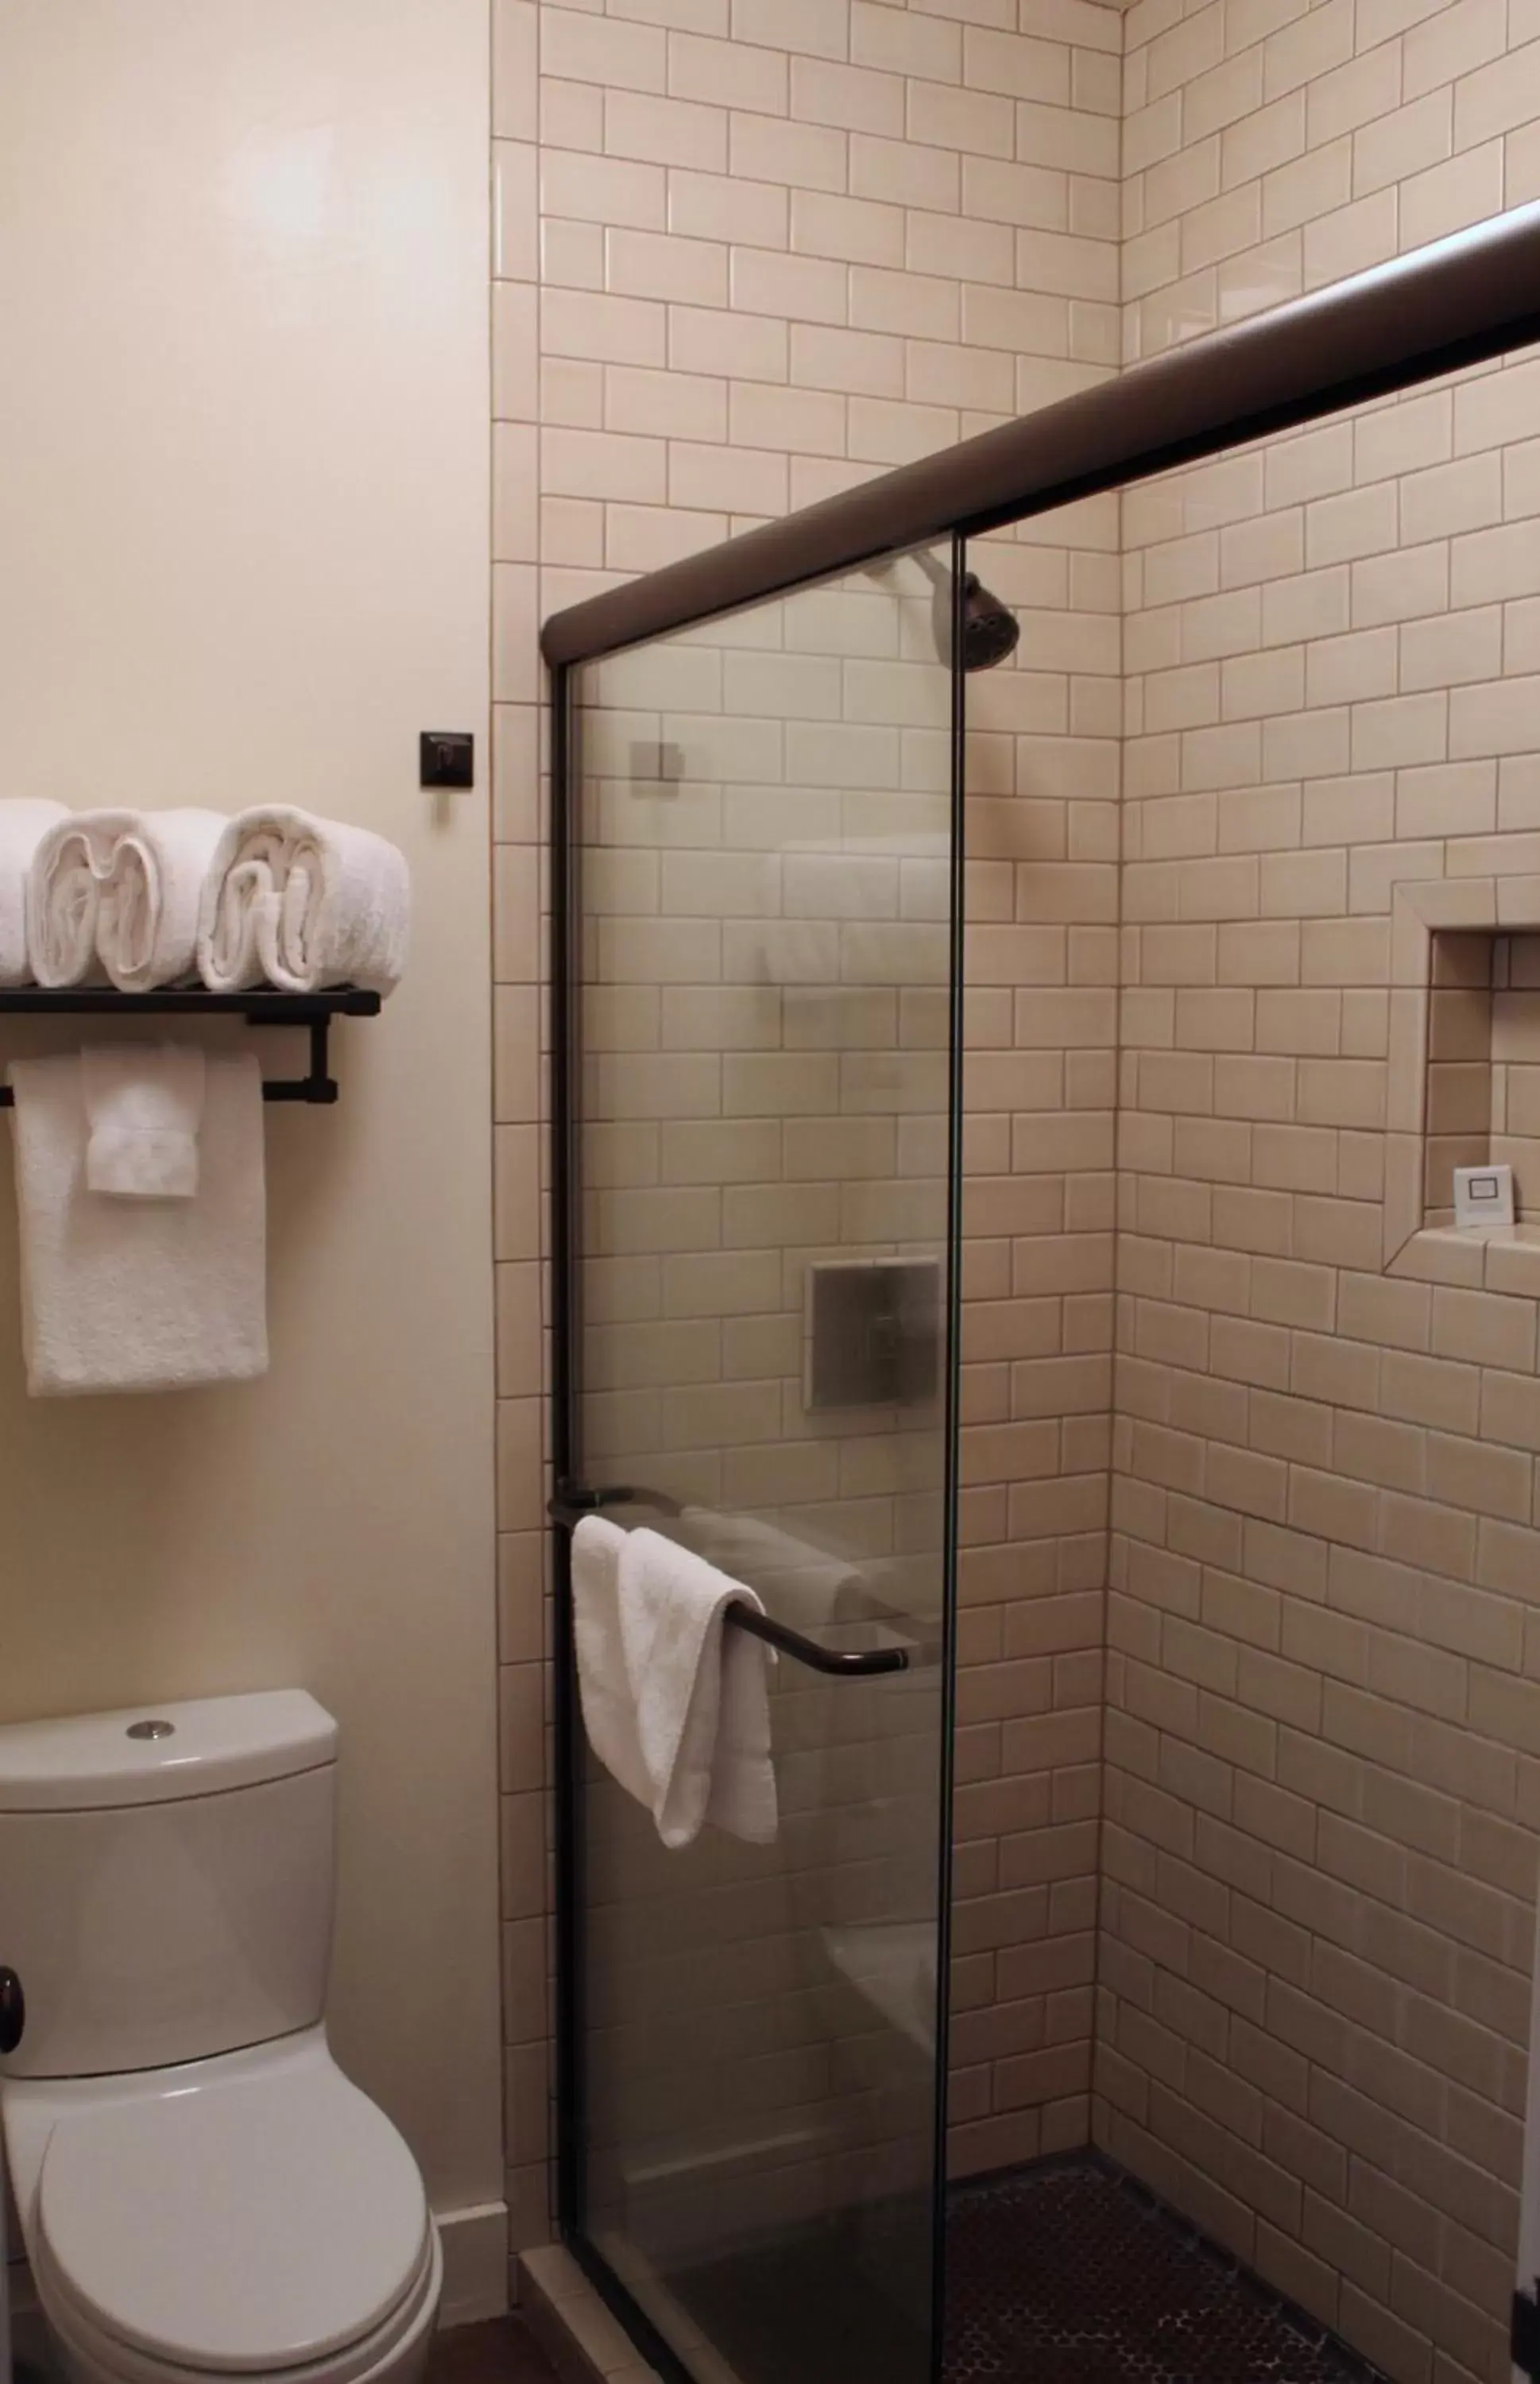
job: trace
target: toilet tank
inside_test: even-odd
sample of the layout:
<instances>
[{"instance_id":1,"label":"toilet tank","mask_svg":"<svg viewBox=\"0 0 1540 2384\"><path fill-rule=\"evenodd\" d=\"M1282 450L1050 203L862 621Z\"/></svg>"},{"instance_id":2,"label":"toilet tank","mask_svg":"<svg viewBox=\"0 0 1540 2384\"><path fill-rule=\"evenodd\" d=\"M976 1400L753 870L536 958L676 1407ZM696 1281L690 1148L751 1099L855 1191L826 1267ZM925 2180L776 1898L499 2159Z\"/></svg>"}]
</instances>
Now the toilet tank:
<instances>
[{"instance_id":1,"label":"toilet tank","mask_svg":"<svg viewBox=\"0 0 1540 2384\"><path fill-rule=\"evenodd\" d=\"M336 1722L304 1691L276 1691L0 1727L0 1962L19 1979L26 2014L19 2042L0 2059L0 2077L77 2077L167 2066L264 2043L315 2023L324 2013L332 1916Z\"/></svg>"}]
</instances>

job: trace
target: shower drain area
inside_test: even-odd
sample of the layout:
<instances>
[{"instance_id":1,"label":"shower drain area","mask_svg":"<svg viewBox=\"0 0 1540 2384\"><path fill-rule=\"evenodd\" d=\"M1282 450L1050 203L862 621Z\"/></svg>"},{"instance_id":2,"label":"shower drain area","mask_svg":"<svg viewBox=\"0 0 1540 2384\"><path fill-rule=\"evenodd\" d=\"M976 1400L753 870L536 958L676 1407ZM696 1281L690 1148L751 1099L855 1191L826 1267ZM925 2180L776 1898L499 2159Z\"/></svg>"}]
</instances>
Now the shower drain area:
<instances>
[{"instance_id":1,"label":"shower drain area","mask_svg":"<svg viewBox=\"0 0 1540 2384\"><path fill-rule=\"evenodd\" d=\"M1112 2166L1086 2156L952 2192L948 2206L945 2384L1383 2384L1378 2373Z\"/></svg>"},{"instance_id":2,"label":"shower drain area","mask_svg":"<svg viewBox=\"0 0 1540 2384\"><path fill-rule=\"evenodd\" d=\"M951 2191L947 2203L945 2348L941 2384L1385 2384L1380 2374L1101 2156L1087 2153ZM906 2306L905 2293L929 2272L922 2209L906 2212L850 2214L842 2224L738 2253L670 2277L670 2291L715 2354L701 2374L745 2384L922 2384L931 2363L924 2290Z\"/></svg>"}]
</instances>

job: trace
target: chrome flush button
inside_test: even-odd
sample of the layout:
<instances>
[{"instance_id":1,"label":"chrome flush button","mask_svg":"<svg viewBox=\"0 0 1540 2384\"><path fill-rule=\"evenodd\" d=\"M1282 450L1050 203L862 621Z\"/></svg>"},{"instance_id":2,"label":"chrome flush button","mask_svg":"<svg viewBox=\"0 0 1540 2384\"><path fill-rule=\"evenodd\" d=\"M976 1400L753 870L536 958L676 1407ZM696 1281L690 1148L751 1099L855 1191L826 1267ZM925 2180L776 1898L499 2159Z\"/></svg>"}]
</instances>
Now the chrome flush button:
<instances>
[{"instance_id":1,"label":"chrome flush button","mask_svg":"<svg viewBox=\"0 0 1540 2384\"><path fill-rule=\"evenodd\" d=\"M125 1734L130 1738L138 1741L157 1741L174 1734L175 1726L164 1719L144 1719L129 1726Z\"/></svg>"}]
</instances>

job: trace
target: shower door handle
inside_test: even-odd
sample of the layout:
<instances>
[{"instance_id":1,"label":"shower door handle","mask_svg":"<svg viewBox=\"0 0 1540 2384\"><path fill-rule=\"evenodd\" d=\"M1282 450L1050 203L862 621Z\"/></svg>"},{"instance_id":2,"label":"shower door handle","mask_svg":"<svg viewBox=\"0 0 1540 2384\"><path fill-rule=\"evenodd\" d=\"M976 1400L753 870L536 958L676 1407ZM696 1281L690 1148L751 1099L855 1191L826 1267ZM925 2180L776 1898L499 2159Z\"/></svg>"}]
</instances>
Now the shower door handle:
<instances>
[{"instance_id":1,"label":"shower door handle","mask_svg":"<svg viewBox=\"0 0 1540 2384\"><path fill-rule=\"evenodd\" d=\"M866 1678L899 1673L910 1669L910 1650L902 1645L862 1650L830 1650L769 1616L736 1602L726 1607L724 1621L825 1676ZM602 1513L611 1506L636 1505L666 1514L679 1514L677 1504L657 1494L620 1487L591 1490L580 1485L565 1484L549 1503L548 1513L554 1523L571 1532L588 1516Z\"/></svg>"},{"instance_id":2,"label":"shower door handle","mask_svg":"<svg viewBox=\"0 0 1540 2384\"><path fill-rule=\"evenodd\" d=\"M636 1505L667 1516L678 1516L682 1510L678 1503L667 1495L627 1485L609 1485L595 1487L565 1481L557 1484L555 1496L549 1502L548 1512L553 1521L571 1527L585 1515L602 1513L615 1506Z\"/></svg>"}]
</instances>

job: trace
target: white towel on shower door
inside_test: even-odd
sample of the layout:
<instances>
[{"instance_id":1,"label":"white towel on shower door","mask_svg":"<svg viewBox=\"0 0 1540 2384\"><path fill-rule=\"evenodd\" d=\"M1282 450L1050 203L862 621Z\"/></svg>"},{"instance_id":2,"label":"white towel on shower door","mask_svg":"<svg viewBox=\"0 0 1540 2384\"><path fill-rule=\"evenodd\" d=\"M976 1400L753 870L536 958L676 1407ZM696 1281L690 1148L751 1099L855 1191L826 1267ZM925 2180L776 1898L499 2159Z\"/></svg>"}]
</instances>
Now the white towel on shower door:
<instances>
[{"instance_id":1,"label":"white towel on shower door","mask_svg":"<svg viewBox=\"0 0 1540 2384\"><path fill-rule=\"evenodd\" d=\"M253 1052L206 1057L197 1191L192 1198L120 1198L92 1192L87 1184L88 1118L81 1055L12 1062L9 1072L16 1102L10 1112L19 1228L22 1335L29 1393L35 1397L170 1389L256 1376L267 1371L263 1109L259 1063Z\"/></svg>"},{"instance_id":2,"label":"white towel on shower door","mask_svg":"<svg viewBox=\"0 0 1540 2384\"><path fill-rule=\"evenodd\" d=\"M768 1651L763 1643L726 1625L727 1608L736 1602L764 1611L755 1594L690 1552L646 1528L627 1533L601 1516L588 1516L573 1533L571 1571L577 1658L584 1723L595 1753L625 1789L651 1810L664 1845L677 1849L691 1844L705 1821L751 1844L770 1844L777 1832L777 1812L766 1683Z\"/></svg>"}]
</instances>

